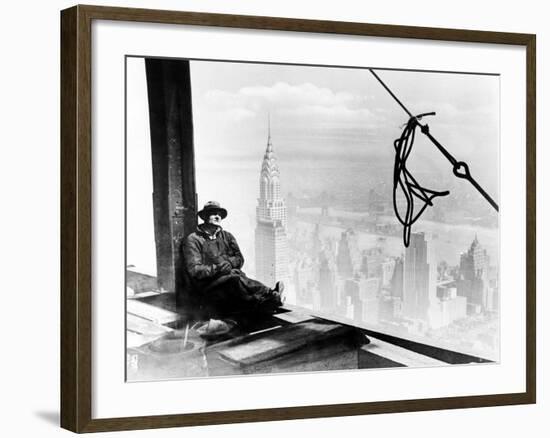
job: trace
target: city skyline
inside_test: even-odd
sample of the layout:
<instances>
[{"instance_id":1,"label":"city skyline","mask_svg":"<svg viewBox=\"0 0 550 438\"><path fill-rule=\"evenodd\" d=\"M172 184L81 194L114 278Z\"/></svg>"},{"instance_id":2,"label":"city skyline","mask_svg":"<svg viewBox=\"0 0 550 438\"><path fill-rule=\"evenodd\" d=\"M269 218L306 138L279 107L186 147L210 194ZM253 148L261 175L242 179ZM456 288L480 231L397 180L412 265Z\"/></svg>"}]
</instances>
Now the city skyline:
<instances>
[{"instance_id":1,"label":"city skyline","mask_svg":"<svg viewBox=\"0 0 550 438\"><path fill-rule=\"evenodd\" d=\"M497 360L499 355L499 339L494 327L498 320L498 269L493 270L493 278L489 278L490 260L476 233L468 248L456 255L460 261L455 267L433 253L433 237L423 232L412 232L409 246L402 249L401 255L391 255L380 245L359 245L359 235L352 226L345 225L333 210L334 198L325 190L315 199L292 198L288 208L280 189L282 179L272 141L270 124L268 119L267 140L259 177L259 195L256 208L255 255L256 278L270 284L283 279L291 293L290 303L322 314L342 317L361 326L418 337L436 337L443 348L450 341L440 334L463 323L474 324L473 336L464 329L461 342L454 341L452 348L467 351L472 348L477 355ZM378 213L385 213L384 201L370 191L370 202L365 205ZM379 236L386 234L385 239L395 238L396 226L380 228L377 223L373 231ZM341 228L340 236L322 240L321 229L328 226ZM310 221L315 224L312 230L299 237L298 224ZM317 214L303 217L302 208L306 209L317 206ZM483 335L483 342L479 343L479 330Z\"/></svg>"}]
</instances>

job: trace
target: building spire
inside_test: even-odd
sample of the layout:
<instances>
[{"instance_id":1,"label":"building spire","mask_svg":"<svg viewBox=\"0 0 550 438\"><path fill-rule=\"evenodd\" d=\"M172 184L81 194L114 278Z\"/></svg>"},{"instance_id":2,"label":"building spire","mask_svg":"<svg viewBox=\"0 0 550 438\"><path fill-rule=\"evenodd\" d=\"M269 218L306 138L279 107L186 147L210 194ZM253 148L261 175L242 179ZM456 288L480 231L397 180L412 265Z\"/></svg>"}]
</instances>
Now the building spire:
<instances>
[{"instance_id":1,"label":"building spire","mask_svg":"<svg viewBox=\"0 0 550 438\"><path fill-rule=\"evenodd\" d=\"M270 122L270 114L268 110L268 130L267 147L267 151L265 152L269 152L272 151L271 135Z\"/></svg>"},{"instance_id":2,"label":"building spire","mask_svg":"<svg viewBox=\"0 0 550 438\"><path fill-rule=\"evenodd\" d=\"M268 133L267 144L263 159L261 175L266 178L271 179L279 176L279 170L272 143L271 139L270 118L270 114L268 111Z\"/></svg>"}]
</instances>

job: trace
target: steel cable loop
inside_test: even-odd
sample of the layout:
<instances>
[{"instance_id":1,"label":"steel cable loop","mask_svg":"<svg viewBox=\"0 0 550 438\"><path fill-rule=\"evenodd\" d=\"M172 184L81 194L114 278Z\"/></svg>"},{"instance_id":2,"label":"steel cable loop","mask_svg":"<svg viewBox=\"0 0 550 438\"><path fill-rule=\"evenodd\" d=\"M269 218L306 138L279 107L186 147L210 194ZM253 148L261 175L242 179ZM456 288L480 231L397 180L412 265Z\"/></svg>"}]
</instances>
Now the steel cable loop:
<instances>
[{"instance_id":1,"label":"steel cable loop","mask_svg":"<svg viewBox=\"0 0 550 438\"><path fill-rule=\"evenodd\" d=\"M394 141L395 154L394 169L393 204L395 214L399 221L403 226L403 240L405 247L409 246L412 225L416 222L428 206L433 206L432 200L436 197L446 196L451 192L447 191L437 191L428 189L421 186L412 175L406 166L407 160L411 153L414 144L416 127L418 126L418 121L417 117L411 117L399 138ZM404 217L399 210L397 199L397 189L400 188L406 200L406 209ZM415 214L415 198L422 202L420 209Z\"/></svg>"}]
</instances>

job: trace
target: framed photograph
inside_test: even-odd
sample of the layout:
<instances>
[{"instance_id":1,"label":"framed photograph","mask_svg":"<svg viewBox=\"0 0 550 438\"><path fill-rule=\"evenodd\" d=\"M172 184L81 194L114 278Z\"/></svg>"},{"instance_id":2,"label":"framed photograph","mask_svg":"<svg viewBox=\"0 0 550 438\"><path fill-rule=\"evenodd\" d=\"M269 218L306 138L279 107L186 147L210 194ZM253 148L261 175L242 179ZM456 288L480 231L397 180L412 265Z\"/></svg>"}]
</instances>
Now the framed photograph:
<instances>
[{"instance_id":1,"label":"framed photograph","mask_svg":"<svg viewBox=\"0 0 550 438\"><path fill-rule=\"evenodd\" d=\"M76 433L535 403L535 214L535 35L464 30L87 6L76 6L61 12L61 426Z\"/></svg>"}]
</instances>

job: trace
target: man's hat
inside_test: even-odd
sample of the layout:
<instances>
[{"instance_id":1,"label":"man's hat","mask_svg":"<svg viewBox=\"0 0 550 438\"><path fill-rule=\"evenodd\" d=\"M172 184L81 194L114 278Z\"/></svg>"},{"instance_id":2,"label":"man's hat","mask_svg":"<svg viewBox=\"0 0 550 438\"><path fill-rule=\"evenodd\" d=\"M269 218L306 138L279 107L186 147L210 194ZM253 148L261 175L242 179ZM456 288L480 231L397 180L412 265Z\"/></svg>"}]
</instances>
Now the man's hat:
<instances>
[{"instance_id":1,"label":"man's hat","mask_svg":"<svg viewBox=\"0 0 550 438\"><path fill-rule=\"evenodd\" d=\"M220 215L223 220L228 214L226 209L221 207L219 202L215 201L208 201L204 206L202 210L197 213L200 218L206 221L210 215L217 211Z\"/></svg>"}]
</instances>

